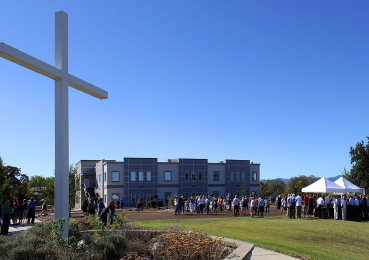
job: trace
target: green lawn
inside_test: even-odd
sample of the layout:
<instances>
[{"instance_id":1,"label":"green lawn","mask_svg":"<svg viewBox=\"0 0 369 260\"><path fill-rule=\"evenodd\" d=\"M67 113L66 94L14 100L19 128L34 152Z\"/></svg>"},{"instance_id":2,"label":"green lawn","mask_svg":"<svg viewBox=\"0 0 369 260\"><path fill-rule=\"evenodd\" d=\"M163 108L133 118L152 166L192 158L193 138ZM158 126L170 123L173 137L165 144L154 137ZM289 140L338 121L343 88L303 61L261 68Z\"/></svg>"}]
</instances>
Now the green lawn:
<instances>
[{"instance_id":1,"label":"green lawn","mask_svg":"<svg viewBox=\"0 0 369 260\"><path fill-rule=\"evenodd\" d=\"M311 259L369 259L369 222L357 222L327 219L327 220L314 218L304 219L289 219L283 216L269 216L261 219L259 218L240 217L236 218L224 218L180 220L180 216L177 220L159 220L136 222L131 222L132 224L156 228L168 225L175 224L182 225L189 229L203 230L205 233L244 241L252 243L258 246Z\"/></svg>"}]
</instances>

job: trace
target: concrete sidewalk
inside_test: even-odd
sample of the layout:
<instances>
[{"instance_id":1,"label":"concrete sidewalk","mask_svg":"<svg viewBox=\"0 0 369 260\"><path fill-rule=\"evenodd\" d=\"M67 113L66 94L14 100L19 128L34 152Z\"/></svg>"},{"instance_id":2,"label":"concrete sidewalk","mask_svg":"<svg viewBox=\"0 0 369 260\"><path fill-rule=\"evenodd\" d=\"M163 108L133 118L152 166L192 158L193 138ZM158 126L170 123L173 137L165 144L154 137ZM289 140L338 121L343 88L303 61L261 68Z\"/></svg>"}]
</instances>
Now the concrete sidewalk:
<instances>
[{"instance_id":1,"label":"concrete sidewalk","mask_svg":"<svg viewBox=\"0 0 369 260\"><path fill-rule=\"evenodd\" d=\"M12 223L9 227L9 235L13 234L27 230L32 227L35 226L31 224L22 223L24 224L12 225ZM39 223L43 223L39 220L35 219L35 225L37 225Z\"/></svg>"},{"instance_id":2,"label":"concrete sidewalk","mask_svg":"<svg viewBox=\"0 0 369 260\"><path fill-rule=\"evenodd\" d=\"M262 248L258 247L254 247L254 249L252 253L251 260L274 260L290 260L301 259L293 257L280 253Z\"/></svg>"}]
</instances>

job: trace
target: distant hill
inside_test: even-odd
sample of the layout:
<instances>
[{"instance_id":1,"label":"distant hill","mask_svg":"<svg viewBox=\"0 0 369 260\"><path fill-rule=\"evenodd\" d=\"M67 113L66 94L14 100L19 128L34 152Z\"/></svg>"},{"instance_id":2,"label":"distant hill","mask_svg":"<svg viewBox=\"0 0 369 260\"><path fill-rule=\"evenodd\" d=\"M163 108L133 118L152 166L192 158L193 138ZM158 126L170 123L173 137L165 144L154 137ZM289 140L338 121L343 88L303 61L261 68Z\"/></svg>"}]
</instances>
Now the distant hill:
<instances>
[{"instance_id":1,"label":"distant hill","mask_svg":"<svg viewBox=\"0 0 369 260\"><path fill-rule=\"evenodd\" d=\"M333 177L326 178L332 181L333 182L340 178L341 176L342 175L338 175L334 177ZM275 179L279 179L282 180L286 185L290 179L282 178L277 178ZM264 182L268 181L265 179L260 180Z\"/></svg>"}]
</instances>

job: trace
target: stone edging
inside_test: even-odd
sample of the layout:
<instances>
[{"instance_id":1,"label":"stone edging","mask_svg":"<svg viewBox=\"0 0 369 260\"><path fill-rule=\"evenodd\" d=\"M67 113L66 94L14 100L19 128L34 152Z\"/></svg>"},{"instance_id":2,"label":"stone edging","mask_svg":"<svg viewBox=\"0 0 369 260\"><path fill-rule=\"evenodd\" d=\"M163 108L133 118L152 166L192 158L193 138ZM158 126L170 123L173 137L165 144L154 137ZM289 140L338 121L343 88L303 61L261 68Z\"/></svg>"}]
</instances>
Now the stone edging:
<instances>
[{"instance_id":1,"label":"stone edging","mask_svg":"<svg viewBox=\"0 0 369 260\"><path fill-rule=\"evenodd\" d=\"M252 252L254 248L254 244L249 243L237 240L227 238L223 238L223 241L228 244L233 246L238 247L231 252L226 258L223 259L227 260L250 260L252 255ZM212 238L217 239L215 238L219 238L215 236L212 236Z\"/></svg>"}]
</instances>

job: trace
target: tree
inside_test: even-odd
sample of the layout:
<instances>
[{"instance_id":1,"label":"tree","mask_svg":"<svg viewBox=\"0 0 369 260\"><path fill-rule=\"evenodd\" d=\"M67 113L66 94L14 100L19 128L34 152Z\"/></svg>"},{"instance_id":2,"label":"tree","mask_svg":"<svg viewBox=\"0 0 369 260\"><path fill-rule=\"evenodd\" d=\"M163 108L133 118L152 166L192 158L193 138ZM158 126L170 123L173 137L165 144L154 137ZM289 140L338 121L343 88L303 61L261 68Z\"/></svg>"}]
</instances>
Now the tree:
<instances>
[{"instance_id":1,"label":"tree","mask_svg":"<svg viewBox=\"0 0 369 260\"><path fill-rule=\"evenodd\" d=\"M241 186L240 188L241 188L239 192L239 193L241 197L241 198L245 196L246 196L247 192L247 190L246 181L244 181Z\"/></svg>"},{"instance_id":2,"label":"tree","mask_svg":"<svg viewBox=\"0 0 369 260\"><path fill-rule=\"evenodd\" d=\"M21 174L21 169L15 166L5 165L1 157L0 158L0 197L3 198L12 199L16 198L22 200L27 190L28 176L25 174Z\"/></svg>"},{"instance_id":3,"label":"tree","mask_svg":"<svg viewBox=\"0 0 369 260\"><path fill-rule=\"evenodd\" d=\"M270 180L268 179L265 183L260 182L260 194L262 194L265 196L275 195L280 194L285 192L286 184L280 179L274 179Z\"/></svg>"},{"instance_id":4,"label":"tree","mask_svg":"<svg viewBox=\"0 0 369 260\"><path fill-rule=\"evenodd\" d=\"M313 183L319 179L319 178L312 175L307 177L308 176L301 176L301 175L297 177L292 177L287 184L287 193L292 193L296 194L301 192L301 189Z\"/></svg>"},{"instance_id":5,"label":"tree","mask_svg":"<svg viewBox=\"0 0 369 260\"><path fill-rule=\"evenodd\" d=\"M366 145L365 145L363 140L357 143L355 147L350 147L349 153L351 157L350 163L352 164L352 168L351 168L349 173L346 172L346 176L348 180L352 182L356 185L362 188L365 188L366 192L369 188L369 137L367 136L368 141Z\"/></svg>"}]
</instances>

